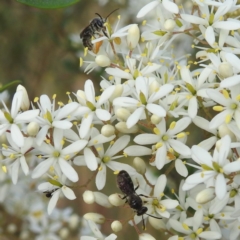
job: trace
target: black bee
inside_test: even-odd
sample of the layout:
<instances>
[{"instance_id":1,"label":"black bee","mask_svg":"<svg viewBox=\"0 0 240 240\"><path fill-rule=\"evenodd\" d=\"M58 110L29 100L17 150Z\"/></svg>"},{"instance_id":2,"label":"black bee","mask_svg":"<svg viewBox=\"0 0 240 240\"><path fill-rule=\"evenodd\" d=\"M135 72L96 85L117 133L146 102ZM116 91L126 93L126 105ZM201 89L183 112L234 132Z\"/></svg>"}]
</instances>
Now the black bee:
<instances>
[{"instance_id":1,"label":"black bee","mask_svg":"<svg viewBox=\"0 0 240 240\"><path fill-rule=\"evenodd\" d=\"M42 192L45 193L45 194L47 198L51 198L53 193L54 192L60 188L55 188L57 189L54 189L50 191L51 190Z\"/></svg>"},{"instance_id":2,"label":"black bee","mask_svg":"<svg viewBox=\"0 0 240 240\"><path fill-rule=\"evenodd\" d=\"M130 207L136 211L137 215L138 216L142 216L143 224L143 229L145 229L145 223L144 225L143 215L145 214L154 218L160 219L162 219L148 214L146 213L148 209L147 207L143 206L143 202L140 196L145 196L143 195L138 195L136 192L139 186L138 185L135 189L133 183L133 182L130 176L125 170L121 170L117 176L117 184L119 188L125 195L122 199L126 199L126 201L129 205Z\"/></svg>"},{"instance_id":3,"label":"black bee","mask_svg":"<svg viewBox=\"0 0 240 240\"><path fill-rule=\"evenodd\" d=\"M93 19L88 26L84 28L80 34L80 37L82 40L84 47L88 47L89 50L92 50L93 46L91 40L93 36L98 35L102 31L105 36L108 37L105 30L106 30L106 27L104 25L106 22L109 16L118 9L116 9L113 11L104 19L100 14L96 13L95 14L100 17L98 17Z\"/></svg>"}]
</instances>

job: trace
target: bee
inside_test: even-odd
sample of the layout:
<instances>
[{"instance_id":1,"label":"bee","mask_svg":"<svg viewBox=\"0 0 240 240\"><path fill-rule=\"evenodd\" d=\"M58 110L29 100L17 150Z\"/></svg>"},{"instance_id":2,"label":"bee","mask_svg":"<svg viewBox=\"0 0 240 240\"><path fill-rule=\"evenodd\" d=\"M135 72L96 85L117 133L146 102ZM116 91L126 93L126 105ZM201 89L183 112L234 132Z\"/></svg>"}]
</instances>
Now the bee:
<instances>
[{"instance_id":1,"label":"bee","mask_svg":"<svg viewBox=\"0 0 240 240\"><path fill-rule=\"evenodd\" d=\"M54 189L50 191L51 190L42 192L46 194L44 195L48 198L51 198L54 191L55 193L55 191L59 189L58 188Z\"/></svg>"},{"instance_id":2,"label":"bee","mask_svg":"<svg viewBox=\"0 0 240 240\"><path fill-rule=\"evenodd\" d=\"M143 196L148 197L144 195L138 195L136 192L139 186L138 185L135 189L133 183L133 182L130 176L125 170L121 170L117 176L117 184L119 188L125 195L122 199L126 199L126 203L128 203L130 207L136 211L137 215L138 216L142 216L143 225L143 229L145 229L145 225L143 217L144 213L145 214L149 216L155 218L160 219L162 218L156 217L154 216L146 213L148 209L146 206L143 206L143 202L140 196Z\"/></svg>"},{"instance_id":3,"label":"bee","mask_svg":"<svg viewBox=\"0 0 240 240\"><path fill-rule=\"evenodd\" d=\"M93 45L91 41L92 37L100 34L101 31L107 38L106 28L104 25L106 22L109 16L118 9L116 9L109 14L108 14L106 18L104 20L100 14L96 13L95 13L98 17L93 19L88 26L84 28L80 34L80 37L82 40L84 47L88 47L89 51L93 49Z\"/></svg>"}]
</instances>

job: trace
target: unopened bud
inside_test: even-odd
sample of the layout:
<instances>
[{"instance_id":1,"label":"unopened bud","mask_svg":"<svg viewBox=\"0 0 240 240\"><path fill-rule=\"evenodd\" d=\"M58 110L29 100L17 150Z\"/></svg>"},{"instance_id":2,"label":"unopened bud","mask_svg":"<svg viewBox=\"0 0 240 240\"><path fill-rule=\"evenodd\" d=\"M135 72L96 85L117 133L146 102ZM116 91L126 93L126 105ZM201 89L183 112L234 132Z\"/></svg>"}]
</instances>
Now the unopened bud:
<instances>
[{"instance_id":1,"label":"unopened bud","mask_svg":"<svg viewBox=\"0 0 240 240\"><path fill-rule=\"evenodd\" d=\"M198 193L196 197L196 202L200 204L204 204L210 201L215 198L215 189L213 188L208 188L206 189L205 189Z\"/></svg>"},{"instance_id":2,"label":"unopened bud","mask_svg":"<svg viewBox=\"0 0 240 240\"><path fill-rule=\"evenodd\" d=\"M154 114L151 116L151 122L156 125L157 124L159 124L161 122L162 118Z\"/></svg>"},{"instance_id":3,"label":"unopened bud","mask_svg":"<svg viewBox=\"0 0 240 240\"><path fill-rule=\"evenodd\" d=\"M128 48L131 50L135 48L137 45L139 41L140 35L140 31L137 24L133 24L128 30L127 41Z\"/></svg>"},{"instance_id":4,"label":"unopened bud","mask_svg":"<svg viewBox=\"0 0 240 240\"><path fill-rule=\"evenodd\" d=\"M157 230L162 230L166 229L166 226L163 220L150 217L149 219L148 217L149 222L153 228L155 228Z\"/></svg>"},{"instance_id":5,"label":"unopened bud","mask_svg":"<svg viewBox=\"0 0 240 240\"><path fill-rule=\"evenodd\" d=\"M106 56L104 55L98 55L95 59L96 64L101 67L106 67L110 65L111 63L110 59Z\"/></svg>"},{"instance_id":6,"label":"unopened bud","mask_svg":"<svg viewBox=\"0 0 240 240\"><path fill-rule=\"evenodd\" d=\"M89 190L86 190L83 194L83 199L85 203L89 204L93 204L95 201L95 197L93 192Z\"/></svg>"},{"instance_id":7,"label":"unopened bud","mask_svg":"<svg viewBox=\"0 0 240 240\"><path fill-rule=\"evenodd\" d=\"M115 126L118 131L122 133L134 133L138 132L139 129L137 125L132 126L134 127L128 128L125 122L120 122L115 125Z\"/></svg>"},{"instance_id":8,"label":"unopened bud","mask_svg":"<svg viewBox=\"0 0 240 240\"><path fill-rule=\"evenodd\" d=\"M231 139L232 142L235 142L236 141L236 137L235 136L232 132L232 130L231 132L225 123L223 124L218 127L218 131L219 135L221 138L227 135L229 135Z\"/></svg>"},{"instance_id":9,"label":"unopened bud","mask_svg":"<svg viewBox=\"0 0 240 240\"><path fill-rule=\"evenodd\" d=\"M133 166L136 170L137 172L143 175L145 174L146 170L146 165L143 159L139 157L135 157L133 161Z\"/></svg>"},{"instance_id":10,"label":"unopened bud","mask_svg":"<svg viewBox=\"0 0 240 240\"><path fill-rule=\"evenodd\" d=\"M156 240L152 235L145 233L141 233L139 236L139 240Z\"/></svg>"},{"instance_id":11,"label":"unopened bud","mask_svg":"<svg viewBox=\"0 0 240 240\"><path fill-rule=\"evenodd\" d=\"M108 124L106 125L104 125L101 129L101 134L106 137L110 137L114 135L115 133L115 129L112 125Z\"/></svg>"},{"instance_id":12,"label":"unopened bud","mask_svg":"<svg viewBox=\"0 0 240 240\"><path fill-rule=\"evenodd\" d=\"M113 221L111 225L111 227L113 231L114 232L118 232L122 230L122 223L121 222L116 220L117 221Z\"/></svg>"},{"instance_id":13,"label":"unopened bud","mask_svg":"<svg viewBox=\"0 0 240 240\"><path fill-rule=\"evenodd\" d=\"M118 108L115 113L117 118L121 120L122 121L127 121L128 117L131 115L130 111L124 108Z\"/></svg>"},{"instance_id":14,"label":"unopened bud","mask_svg":"<svg viewBox=\"0 0 240 240\"><path fill-rule=\"evenodd\" d=\"M82 216L87 220L91 220L96 223L101 224L105 222L105 217L103 215L96 213L87 213Z\"/></svg>"},{"instance_id":15,"label":"unopened bud","mask_svg":"<svg viewBox=\"0 0 240 240\"><path fill-rule=\"evenodd\" d=\"M61 239L65 239L69 237L69 229L65 227L63 228L61 228L59 232L59 235Z\"/></svg>"},{"instance_id":16,"label":"unopened bud","mask_svg":"<svg viewBox=\"0 0 240 240\"><path fill-rule=\"evenodd\" d=\"M121 96L123 91L123 87L122 84L117 84L116 86L115 84L115 89L113 93L109 99L110 102L113 102L114 99Z\"/></svg>"},{"instance_id":17,"label":"unopened bud","mask_svg":"<svg viewBox=\"0 0 240 240\"><path fill-rule=\"evenodd\" d=\"M169 32L173 31L174 27L175 29L176 23L173 19L167 19L164 24L164 28L168 31L171 31Z\"/></svg>"},{"instance_id":18,"label":"unopened bud","mask_svg":"<svg viewBox=\"0 0 240 240\"><path fill-rule=\"evenodd\" d=\"M220 76L224 79L225 78L231 77L233 74L233 67L227 62L223 62L219 64L218 68Z\"/></svg>"},{"instance_id":19,"label":"unopened bud","mask_svg":"<svg viewBox=\"0 0 240 240\"><path fill-rule=\"evenodd\" d=\"M76 214L72 214L69 218L68 222L69 228L74 229L78 227L79 221L79 216Z\"/></svg>"},{"instance_id":20,"label":"unopened bud","mask_svg":"<svg viewBox=\"0 0 240 240\"><path fill-rule=\"evenodd\" d=\"M17 226L15 224L11 223L12 224L7 225L7 232L12 233L10 234L14 234L17 230Z\"/></svg>"},{"instance_id":21,"label":"unopened bud","mask_svg":"<svg viewBox=\"0 0 240 240\"><path fill-rule=\"evenodd\" d=\"M38 134L39 130L39 124L36 122L30 122L27 127L27 132L30 137L34 137Z\"/></svg>"},{"instance_id":22,"label":"unopened bud","mask_svg":"<svg viewBox=\"0 0 240 240\"><path fill-rule=\"evenodd\" d=\"M112 205L117 207L120 206L124 205L126 200L121 198L124 196L116 193L115 194L111 194L108 198L109 201Z\"/></svg>"},{"instance_id":23,"label":"unopened bud","mask_svg":"<svg viewBox=\"0 0 240 240\"><path fill-rule=\"evenodd\" d=\"M18 85L17 88L16 92L17 91L22 91L23 94L22 99L21 106L20 108L24 111L28 110L30 106L30 103L27 91L26 91L25 87L21 86L23 85Z\"/></svg>"},{"instance_id":24,"label":"unopened bud","mask_svg":"<svg viewBox=\"0 0 240 240\"><path fill-rule=\"evenodd\" d=\"M108 196L100 192L93 192L95 198L95 202L100 205L107 208L111 208L112 206L112 205L109 201Z\"/></svg>"},{"instance_id":25,"label":"unopened bud","mask_svg":"<svg viewBox=\"0 0 240 240\"><path fill-rule=\"evenodd\" d=\"M160 88L160 86L159 82L158 82L155 80L151 82L149 90L149 93L152 94L157 93L155 92L159 90L158 89Z\"/></svg>"}]
</instances>

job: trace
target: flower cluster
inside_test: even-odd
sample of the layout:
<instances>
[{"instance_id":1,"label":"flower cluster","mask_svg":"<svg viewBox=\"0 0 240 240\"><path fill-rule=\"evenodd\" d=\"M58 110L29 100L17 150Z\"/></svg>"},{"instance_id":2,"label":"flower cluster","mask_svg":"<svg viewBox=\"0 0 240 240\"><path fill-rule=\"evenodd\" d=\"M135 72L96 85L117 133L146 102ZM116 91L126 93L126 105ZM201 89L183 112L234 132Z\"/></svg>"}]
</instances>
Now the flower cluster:
<instances>
[{"instance_id":1,"label":"flower cluster","mask_svg":"<svg viewBox=\"0 0 240 240\"><path fill-rule=\"evenodd\" d=\"M85 167L94 174L97 193L87 189L83 195L83 200L88 204L96 203L105 208L115 206L120 208L126 203L134 209L147 208L142 215L136 213L128 219L112 221L111 226L113 233L108 233L108 238L101 233L97 225L105 222L105 216L97 213L88 213L84 216L94 235L81 231L82 239L116 239L126 220L135 227L140 240L160 239L148 233L139 231L136 225L143 220L165 234L169 240L186 239L238 239L240 234L240 159L239 155L240 143L240 37L239 33L240 22L236 13L240 6L234 0L216 1L194 1L185 6L169 0L155 0L144 6L137 14L137 18L142 21L142 28L137 23L119 28L121 17L114 28L109 22L105 22L106 32L95 34L96 39L92 40L93 49L84 48L85 57L80 59L80 64L86 66L85 71L90 72L99 67L104 68L105 74L100 83L102 90L100 95L96 95L92 80L85 81L84 90L79 90L69 96L69 103L55 102L56 96L50 100L48 96L43 95L30 104L25 88L19 86L13 98L10 110L3 101L4 108L0 111L0 135L4 136L1 152L2 158L1 165L10 178L13 184L18 184L20 178L27 174L38 183L38 190L49 197L48 214L52 214L59 198L64 197L70 200L77 198L74 192L80 178L75 166ZM130 191L113 193L109 196L101 192L107 185L107 169L116 174L123 169L131 176ZM40 233L48 224L46 219L42 224L32 221L31 228ZM7 199L8 188L4 187L7 176L3 174L1 191ZM141 204L136 206L130 201L134 197L141 197ZM169 187L173 183L178 190L177 194ZM60 225L54 225L53 232L59 229ZM42 235L41 240L48 235Z\"/></svg>"}]
</instances>

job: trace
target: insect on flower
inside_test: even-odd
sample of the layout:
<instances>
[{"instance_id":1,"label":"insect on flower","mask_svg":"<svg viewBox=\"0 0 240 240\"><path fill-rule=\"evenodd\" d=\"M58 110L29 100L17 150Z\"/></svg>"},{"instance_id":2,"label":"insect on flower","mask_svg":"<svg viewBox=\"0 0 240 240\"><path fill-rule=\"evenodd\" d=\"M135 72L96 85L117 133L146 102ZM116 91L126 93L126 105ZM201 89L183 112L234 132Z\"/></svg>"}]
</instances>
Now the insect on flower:
<instances>
[{"instance_id":1,"label":"insect on flower","mask_svg":"<svg viewBox=\"0 0 240 240\"><path fill-rule=\"evenodd\" d=\"M143 206L143 202L141 198L139 197L142 196L147 197L147 196L140 194L139 196L136 192L139 186L138 185L135 189L133 183L133 182L130 176L125 170L121 170L117 176L117 184L119 188L125 195L122 199L126 199L126 203L128 203L130 207L136 211L137 215L138 216L142 216L143 225L143 229L145 229L145 225L143 217L144 213L145 214L149 216L155 218L160 219L162 218L156 217L154 216L146 213L148 209L146 206Z\"/></svg>"},{"instance_id":2,"label":"insect on flower","mask_svg":"<svg viewBox=\"0 0 240 240\"><path fill-rule=\"evenodd\" d=\"M93 19L88 26L84 28L80 34L80 37L82 40L84 47L88 47L89 51L93 49L93 45L91 41L92 37L95 37L96 35L100 35L101 31L107 38L106 28L104 25L106 22L109 16L114 12L118 10L119 9L116 9L110 13L106 18L102 18L101 14L95 13L98 17Z\"/></svg>"},{"instance_id":3,"label":"insect on flower","mask_svg":"<svg viewBox=\"0 0 240 240\"><path fill-rule=\"evenodd\" d=\"M54 189L50 191L51 190L42 192L45 193L45 194L47 198L51 198L54 191L55 193L55 191L59 189L58 188Z\"/></svg>"}]
</instances>

